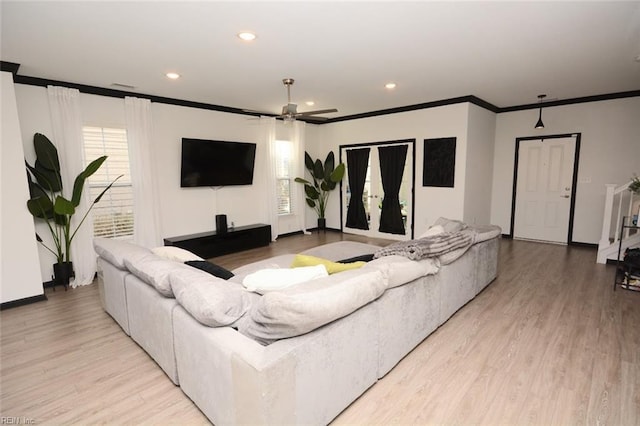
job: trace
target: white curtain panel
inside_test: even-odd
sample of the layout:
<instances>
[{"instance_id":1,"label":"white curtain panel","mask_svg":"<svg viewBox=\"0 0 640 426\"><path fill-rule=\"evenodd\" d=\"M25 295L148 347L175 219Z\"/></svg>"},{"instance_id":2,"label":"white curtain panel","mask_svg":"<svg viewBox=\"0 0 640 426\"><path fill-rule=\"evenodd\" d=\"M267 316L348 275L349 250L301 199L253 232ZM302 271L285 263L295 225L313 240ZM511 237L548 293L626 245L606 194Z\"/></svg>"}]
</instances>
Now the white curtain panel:
<instances>
[{"instance_id":1,"label":"white curtain panel","mask_svg":"<svg viewBox=\"0 0 640 426\"><path fill-rule=\"evenodd\" d=\"M305 177L305 138L306 123L301 121L294 121L292 141L293 145L293 152L292 154L294 159L292 172L294 177ZM297 183L292 183L291 194L293 203L294 213L296 217L297 224L304 234L311 234L306 229L306 213L307 209L305 199L304 186Z\"/></svg>"},{"instance_id":2,"label":"white curtain panel","mask_svg":"<svg viewBox=\"0 0 640 426\"><path fill-rule=\"evenodd\" d=\"M132 97L125 97L125 113L128 144L129 148L130 166L134 203L134 242L145 247L152 248L161 245L160 231L159 227L160 221L159 214L160 208L157 188L154 171L155 165L154 156L155 150L152 146L152 123L151 102L147 99L143 99Z\"/></svg>"},{"instance_id":3,"label":"white curtain panel","mask_svg":"<svg viewBox=\"0 0 640 426\"><path fill-rule=\"evenodd\" d=\"M61 164L61 175L63 183L63 195L70 200L75 179L85 168L84 159L84 149L79 90L53 86L48 86L48 98L51 115L53 131L53 143L57 146ZM71 260L74 266L75 279L70 282L71 287L92 284L96 270L96 255L93 248L93 220L89 214L82 226L75 235L71 245ZM71 231L75 229L90 206L91 202L88 187L85 183L80 203L71 223Z\"/></svg>"},{"instance_id":4,"label":"white curtain panel","mask_svg":"<svg viewBox=\"0 0 640 426\"><path fill-rule=\"evenodd\" d=\"M266 186L265 189L265 204L267 208L267 223L271 225L271 229L272 241L276 241L279 234L279 221L277 201L276 168L276 118L261 116L260 121L262 145L267 148L265 175Z\"/></svg>"}]
</instances>

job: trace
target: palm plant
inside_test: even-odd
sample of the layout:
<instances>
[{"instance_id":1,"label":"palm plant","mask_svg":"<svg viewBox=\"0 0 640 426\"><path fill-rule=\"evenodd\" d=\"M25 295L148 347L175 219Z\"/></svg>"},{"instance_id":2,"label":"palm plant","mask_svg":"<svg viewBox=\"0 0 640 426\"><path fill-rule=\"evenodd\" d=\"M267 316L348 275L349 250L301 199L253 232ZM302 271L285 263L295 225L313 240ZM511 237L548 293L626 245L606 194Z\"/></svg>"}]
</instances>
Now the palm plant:
<instances>
[{"instance_id":1,"label":"palm plant","mask_svg":"<svg viewBox=\"0 0 640 426\"><path fill-rule=\"evenodd\" d=\"M320 159L313 160L307 152L305 152L305 166L311 175L312 181L307 180L299 177L295 178L295 182L304 184L306 199L306 203L316 211L319 219L325 219L326 208L330 191L334 190L343 177L345 172L345 165L341 163L335 166L334 152L330 151L323 164Z\"/></svg>"},{"instance_id":2,"label":"palm plant","mask_svg":"<svg viewBox=\"0 0 640 426\"><path fill-rule=\"evenodd\" d=\"M71 263L71 243L93 207L121 176L113 180L93 201L76 227L72 228L71 220L76 212L80 202L85 181L98 170L107 158L107 156L100 157L90 163L75 179L71 199L62 196L63 187L60 171L60 164L57 149L45 135L36 132L34 136L34 146L37 159L32 167L25 161L26 166L30 193L30 198L27 202L27 207L30 213L36 218L42 219L46 223L52 237L54 248L47 246L37 233L36 238L39 243L55 256L58 264Z\"/></svg>"}]
</instances>

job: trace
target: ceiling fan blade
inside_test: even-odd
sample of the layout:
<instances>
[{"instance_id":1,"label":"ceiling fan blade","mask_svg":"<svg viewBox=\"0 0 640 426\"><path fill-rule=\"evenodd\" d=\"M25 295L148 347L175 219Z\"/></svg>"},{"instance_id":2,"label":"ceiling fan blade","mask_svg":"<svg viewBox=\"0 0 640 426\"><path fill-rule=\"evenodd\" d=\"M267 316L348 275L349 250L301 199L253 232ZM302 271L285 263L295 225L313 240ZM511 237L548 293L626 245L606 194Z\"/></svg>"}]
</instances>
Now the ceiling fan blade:
<instances>
[{"instance_id":1,"label":"ceiling fan blade","mask_svg":"<svg viewBox=\"0 0 640 426\"><path fill-rule=\"evenodd\" d=\"M275 116L277 115L271 112L268 112L256 110L246 109L242 109L242 112L249 113L247 114L252 114L268 116Z\"/></svg>"},{"instance_id":2,"label":"ceiling fan blade","mask_svg":"<svg viewBox=\"0 0 640 426\"><path fill-rule=\"evenodd\" d=\"M302 121L313 123L318 123L328 121L329 119L328 117L312 116L306 116L302 115L304 116L298 116L298 118Z\"/></svg>"},{"instance_id":3,"label":"ceiling fan blade","mask_svg":"<svg viewBox=\"0 0 640 426\"><path fill-rule=\"evenodd\" d=\"M338 110L334 108L335 109L328 109L320 110L308 111L297 113L298 116L305 116L321 114L338 112Z\"/></svg>"}]
</instances>

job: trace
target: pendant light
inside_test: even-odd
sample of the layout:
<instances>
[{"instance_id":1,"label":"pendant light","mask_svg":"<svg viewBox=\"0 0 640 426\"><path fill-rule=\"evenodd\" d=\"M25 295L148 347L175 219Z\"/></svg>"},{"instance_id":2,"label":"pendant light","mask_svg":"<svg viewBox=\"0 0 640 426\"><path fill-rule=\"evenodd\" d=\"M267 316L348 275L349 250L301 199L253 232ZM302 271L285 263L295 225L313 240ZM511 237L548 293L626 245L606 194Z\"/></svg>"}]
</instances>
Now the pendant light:
<instances>
[{"instance_id":1,"label":"pendant light","mask_svg":"<svg viewBox=\"0 0 640 426\"><path fill-rule=\"evenodd\" d=\"M545 94L540 94L542 95L538 95L540 105L539 114L539 118L537 122L534 127L536 129L543 129L544 127L544 125L542 121L542 103L543 99L548 95Z\"/></svg>"}]
</instances>

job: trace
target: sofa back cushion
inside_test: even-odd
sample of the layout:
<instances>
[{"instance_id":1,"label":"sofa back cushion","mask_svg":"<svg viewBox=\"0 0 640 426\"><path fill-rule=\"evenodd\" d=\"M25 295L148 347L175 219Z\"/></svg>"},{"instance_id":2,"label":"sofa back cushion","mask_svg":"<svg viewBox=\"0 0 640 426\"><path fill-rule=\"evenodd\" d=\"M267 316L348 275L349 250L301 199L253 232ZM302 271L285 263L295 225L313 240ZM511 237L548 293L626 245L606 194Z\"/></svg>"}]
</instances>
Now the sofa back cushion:
<instances>
[{"instance_id":1,"label":"sofa back cushion","mask_svg":"<svg viewBox=\"0 0 640 426\"><path fill-rule=\"evenodd\" d=\"M159 246L161 247L156 247L151 250L153 253L168 260L184 263L188 261L201 261L205 259L187 250L174 246Z\"/></svg>"},{"instance_id":2,"label":"sofa back cushion","mask_svg":"<svg viewBox=\"0 0 640 426\"><path fill-rule=\"evenodd\" d=\"M124 262L128 270L143 281L152 286L161 294L166 297L174 297L169 280L169 273L177 269L190 269L191 267L180 263L162 258L150 252L143 256L137 256L129 258L125 258Z\"/></svg>"},{"instance_id":3,"label":"sofa back cushion","mask_svg":"<svg viewBox=\"0 0 640 426\"><path fill-rule=\"evenodd\" d=\"M291 337L307 333L328 323L348 315L363 306L378 298L386 290L386 282L381 271L360 269L348 271L304 283L291 288L276 292L267 293L256 302L251 311L251 320L243 323L240 332L262 343L267 344L279 339Z\"/></svg>"},{"instance_id":4,"label":"sofa back cushion","mask_svg":"<svg viewBox=\"0 0 640 426\"><path fill-rule=\"evenodd\" d=\"M176 269L170 273L170 279L171 287L178 303L198 321L206 326L213 327L227 326L241 318L247 311L252 303L250 293L243 289L240 284L219 278L194 268L188 269Z\"/></svg>"},{"instance_id":5,"label":"sofa back cushion","mask_svg":"<svg viewBox=\"0 0 640 426\"><path fill-rule=\"evenodd\" d=\"M375 259L368 263L362 268L365 270L380 270L387 281L388 288L394 288L408 283L423 276L436 274L439 270L440 264L437 258L428 258L417 261L411 260L403 256L395 255L391 255Z\"/></svg>"},{"instance_id":6,"label":"sofa back cushion","mask_svg":"<svg viewBox=\"0 0 640 426\"><path fill-rule=\"evenodd\" d=\"M125 259L133 259L151 254L150 250L144 247L124 241L106 238L94 238L93 243L94 249L99 256L118 268L122 270L126 270Z\"/></svg>"}]
</instances>

